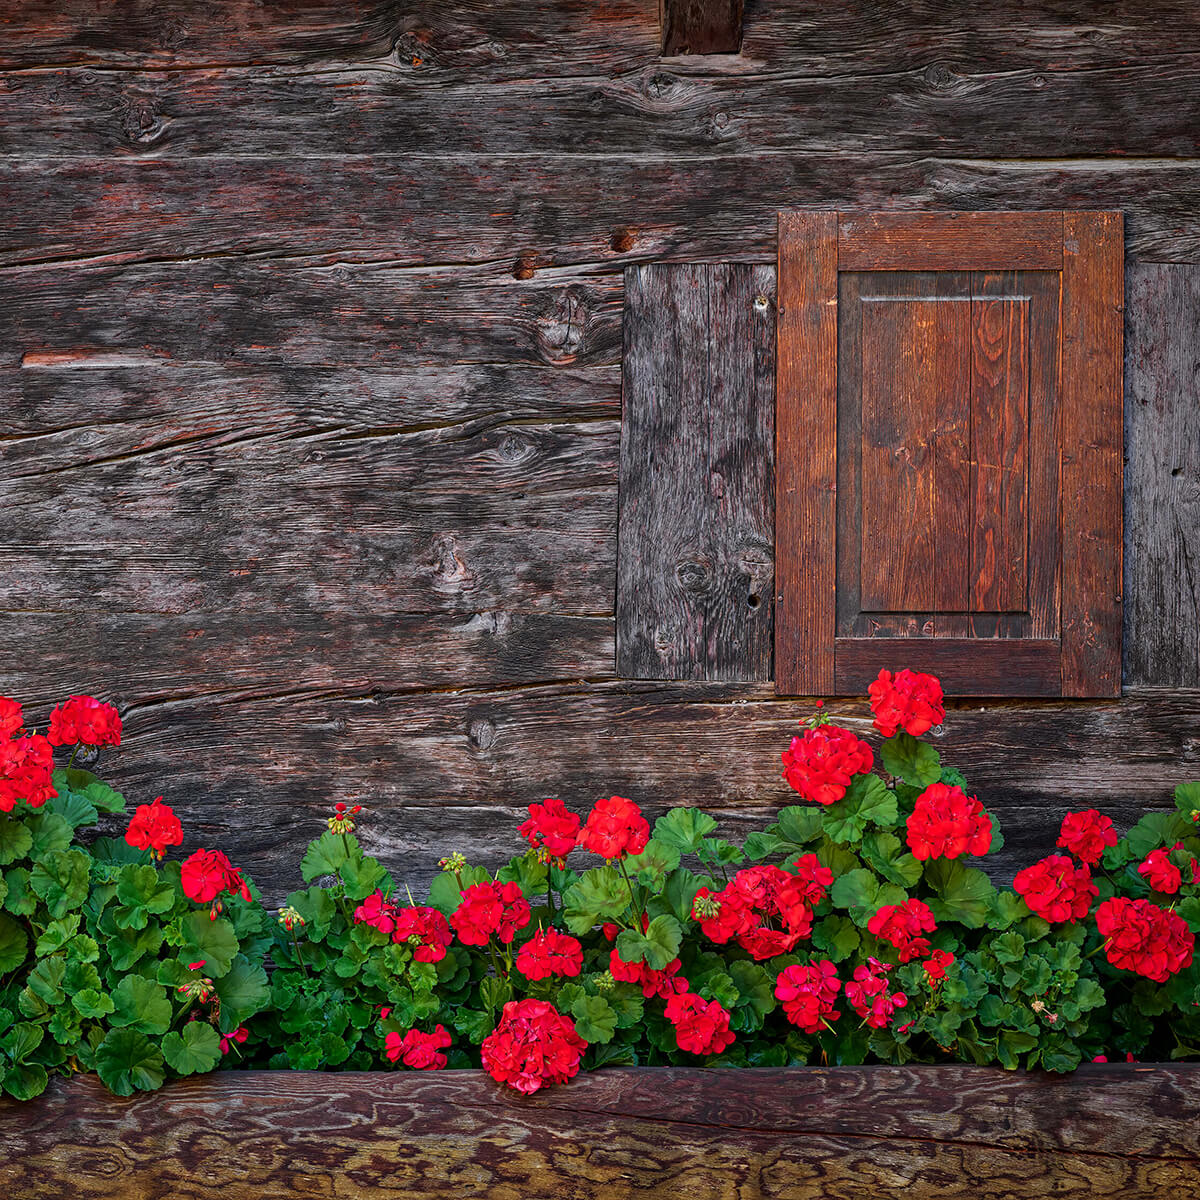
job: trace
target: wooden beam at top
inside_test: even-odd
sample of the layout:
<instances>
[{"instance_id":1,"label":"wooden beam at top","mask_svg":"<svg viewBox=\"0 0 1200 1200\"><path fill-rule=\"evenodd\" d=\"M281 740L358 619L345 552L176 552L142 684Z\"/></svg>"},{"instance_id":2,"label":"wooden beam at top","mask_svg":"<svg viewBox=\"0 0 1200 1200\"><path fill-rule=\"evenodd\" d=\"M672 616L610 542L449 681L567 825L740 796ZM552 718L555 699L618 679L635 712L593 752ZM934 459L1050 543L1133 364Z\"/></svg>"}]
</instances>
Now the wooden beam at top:
<instances>
[{"instance_id":1,"label":"wooden beam at top","mask_svg":"<svg viewBox=\"0 0 1200 1200\"><path fill-rule=\"evenodd\" d=\"M744 0L660 0L660 16L662 36L662 56L673 56L689 54L737 54L741 50Z\"/></svg>"}]
</instances>

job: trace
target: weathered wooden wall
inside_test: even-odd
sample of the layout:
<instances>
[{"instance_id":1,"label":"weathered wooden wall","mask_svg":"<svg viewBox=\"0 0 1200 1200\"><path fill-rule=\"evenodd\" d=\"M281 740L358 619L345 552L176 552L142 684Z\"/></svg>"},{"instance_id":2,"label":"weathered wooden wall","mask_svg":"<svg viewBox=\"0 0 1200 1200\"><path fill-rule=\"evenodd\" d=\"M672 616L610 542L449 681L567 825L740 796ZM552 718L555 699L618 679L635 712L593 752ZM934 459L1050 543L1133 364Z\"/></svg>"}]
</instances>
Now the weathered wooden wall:
<instances>
[{"instance_id":1,"label":"weathered wooden wall","mask_svg":"<svg viewBox=\"0 0 1200 1200\"><path fill-rule=\"evenodd\" d=\"M520 1195L585 1200L754 1197L841 1200L867 1195L893 1200L1023 1200L1058 1195L1135 1200L1200 1198L1200 1138L1194 1114L1200 1099L1200 1069L1195 1066L1132 1067L1086 1066L1067 1078L960 1066L909 1068L880 1067L789 1070L604 1070L524 1099L499 1087L481 1072L373 1074L219 1073L125 1100L112 1098L93 1077L55 1083L46 1097L26 1105L0 1101L0 1181L20 1200L157 1200L162 1197L280 1200L316 1196L351 1196L368 1200Z\"/></svg>"},{"instance_id":2,"label":"weathered wooden wall","mask_svg":"<svg viewBox=\"0 0 1200 1200\"><path fill-rule=\"evenodd\" d=\"M1200 333L1200 11L1188 0L1005 0L978 10L955 3L748 3L741 55L659 60L658 0L430 0L420 3L13 0L0 14L0 692L22 696L40 718L65 693L91 689L121 704L128 742L110 770L138 802L163 792L187 819L188 847L219 840L277 898L295 882L298 856L328 800L359 799L376 810L365 839L416 885L446 848L495 857L515 849L515 810L552 793L580 807L613 790L655 807L682 800L753 819L785 800L777 759L802 708L757 685L628 683L614 674L614 618L624 268L653 261L773 261L778 207L1122 208L1127 227L1127 413L1126 698L1109 704L956 704L943 742L1011 832L1006 866L1047 843L1066 804L1093 804L1124 820L1200 770L1200 420L1196 402Z\"/></svg>"}]
</instances>

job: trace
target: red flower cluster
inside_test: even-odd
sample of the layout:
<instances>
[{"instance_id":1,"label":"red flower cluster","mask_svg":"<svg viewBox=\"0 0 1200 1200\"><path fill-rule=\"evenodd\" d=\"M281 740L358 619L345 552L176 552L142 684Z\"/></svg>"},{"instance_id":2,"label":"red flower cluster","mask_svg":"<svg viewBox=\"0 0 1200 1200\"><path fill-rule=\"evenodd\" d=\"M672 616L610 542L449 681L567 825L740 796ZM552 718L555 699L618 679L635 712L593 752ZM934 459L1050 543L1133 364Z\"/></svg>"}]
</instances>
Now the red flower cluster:
<instances>
[{"instance_id":1,"label":"red flower cluster","mask_svg":"<svg viewBox=\"0 0 1200 1200\"><path fill-rule=\"evenodd\" d=\"M784 776L789 786L806 800L828 806L843 797L854 774L870 772L874 761L871 748L848 730L827 723L807 730L800 736L793 738L789 749L783 752Z\"/></svg>"},{"instance_id":2,"label":"red flower cluster","mask_svg":"<svg viewBox=\"0 0 1200 1200\"><path fill-rule=\"evenodd\" d=\"M931 675L918 673L905 669L893 677L890 671L881 670L878 677L868 688L875 727L886 737L893 737L900 727L913 736L919 736L941 723L945 715L942 688L937 678Z\"/></svg>"},{"instance_id":3,"label":"red flower cluster","mask_svg":"<svg viewBox=\"0 0 1200 1200\"><path fill-rule=\"evenodd\" d=\"M638 855L645 847L650 835L649 823L642 817L640 808L628 799L615 796L598 801L594 806L578 839L579 846L609 860L619 858L626 854Z\"/></svg>"},{"instance_id":4,"label":"red flower cluster","mask_svg":"<svg viewBox=\"0 0 1200 1200\"><path fill-rule=\"evenodd\" d=\"M934 783L925 789L917 799L913 812L906 821L906 840L914 856L920 860L943 857L956 858L965 854L984 855L990 850L992 836L991 821L977 797L968 797L959 786Z\"/></svg>"},{"instance_id":5,"label":"red flower cluster","mask_svg":"<svg viewBox=\"0 0 1200 1200\"><path fill-rule=\"evenodd\" d=\"M795 965L785 968L777 977L774 994L782 1002L785 1015L790 1022L809 1034L817 1033L839 1018L840 1013L834 1009L840 985L835 965L830 960L815 960L806 965Z\"/></svg>"},{"instance_id":6,"label":"red flower cluster","mask_svg":"<svg viewBox=\"0 0 1200 1200\"><path fill-rule=\"evenodd\" d=\"M160 859L164 857L167 847L181 844L183 839L181 823L170 807L162 804L163 797L159 796L149 805L138 805L125 834L126 843L136 848L149 851Z\"/></svg>"},{"instance_id":7,"label":"red flower cluster","mask_svg":"<svg viewBox=\"0 0 1200 1200\"><path fill-rule=\"evenodd\" d=\"M384 1045L385 1056L393 1063L400 1061L410 1068L421 1070L436 1070L444 1068L449 1058L441 1051L451 1046L451 1037L443 1025L438 1024L432 1033L424 1033L416 1029L411 1029L403 1035L393 1031L386 1035Z\"/></svg>"},{"instance_id":8,"label":"red flower cluster","mask_svg":"<svg viewBox=\"0 0 1200 1200\"><path fill-rule=\"evenodd\" d=\"M1086 866L1076 867L1071 859L1064 855L1052 855L1017 873L1012 886L1034 914L1050 922L1072 922L1087 915L1092 901L1099 893Z\"/></svg>"},{"instance_id":9,"label":"red flower cluster","mask_svg":"<svg viewBox=\"0 0 1200 1200\"><path fill-rule=\"evenodd\" d=\"M1084 863L1091 865L1098 865L1105 848L1115 846L1119 840L1111 819L1093 809L1068 814L1064 817L1056 845L1072 853Z\"/></svg>"},{"instance_id":10,"label":"red flower cluster","mask_svg":"<svg viewBox=\"0 0 1200 1200\"><path fill-rule=\"evenodd\" d=\"M1195 938L1186 922L1175 912L1162 909L1148 900L1115 896L1101 903L1096 912L1097 927L1105 940L1107 960L1117 968L1131 971L1160 983L1192 964Z\"/></svg>"},{"instance_id":11,"label":"red flower cluster","mask_svg":"<svg viewBox=\"0 0 1200 1200\"><path fill-rule=\"evenodd\" d=\"M181 869L181 883L186 896L197 903L208 903L216 901L223 894L240 895L246 901L250 901L251 897L248 887L242 877L240 870L234 868L224 852L199 849L183 862ZM214 908L214 913L219 910L219 904Z\"/></svg>"},{"instance_id":12,"label":"red flower cluster","mask_svg":"<svg viewBox=\"0 0 1200 1200\"><path fill-rule=\"evenodd\" d=\"M857 967L853 974L853 980L845 983L844 990L847 998L857 1014L872 1028L884 1028L889 1024L895 1011L907 1006L907 996L900 991L888 993L887 973L892 969L891 965L870 957L867 965Z\"/></svg>"},{"instance_id":13,"label":"red flower cluster","mask_svg":"<svg viewBox=\"0 0 1200 1200\"><path fill-rule=\"evenodd\" d=\"M578 1072L580 1059L588 1044L577 1034L572 1018L560 1013L549 1002L533 999L506 1002L496 1029L486 1037L481 1046L482 1064L494 1079L526 1094L534 1092L546 1084L565 1083Z\"/></svg>"},{"instance_id":14,"label":"red flower cluster","mask_svg":"<svg viewBox=\"0 0 1200 1200\"><path fill-rule=\"evenodd\" d=\"M1183 849L1182 842L1177 842L1170 850L1159 848L1151 851L1138 868L1138 872L1147 882L1154 891L1165 894L1175 894L1182 885L1182 874L1179 868L1172 863L1168 855L1174 851Z\"/></svg>"},{"instance_id":15,"label":"red flower cluster","mask_svg":"<svg viewBox=\"0 0 1200 1200\"><path fill-rule=\"evenodd\" d=\"M801 938L809 936L812 928L812 910L805 898L812 890L814 881L810 869L802 879L777 867L765 864L740 870L725 888L714 894L706 886L699 889L693 903L693 917L698 920L705 935L720 945L735 939L757 961L790 951Z\"/></svg>"},{"instance_id":16,"label":"red flower cluster","mask_svg":"<svg viewBox=\"0 0 1200 1200\"><path fill-rule=\"evenodd\" d=\"M827 890L833 883L833 871L822 865L816 854L806 853L797 859L793 865L793 870L799 883L799 894L810 907L814 908L824 900Z\"/></svg>"},{"instance_id":17,"label":"red flower cluster","mask_svg":"<svg viewBox=\"0 0 1200 1200\"><path fill-rule=\"evenodd\" d=\"M531 804L527 807L531 817L519 827L519 832L529 843L532 848L543 852L547 858L557 860L561 866L570 851L575 848L581 824L579 816L567 810L561 799L550 798L541 804Z\"/></svg>"},{"instance_id":18,"label":"red flower cluster","mask_svg":"<svg viewBox=\"0 0 1200 1200\"><path fill-rule=\"evenodd\" d=\"M396 906L386 899L380 889L365 898L354 912L353 917L355 924L366 924L386 934L392 934L396 927Z\"/></svg>"},{"instance_id":19,"label":"red flower cluster","mask_svg":"<svg viewBox=\"0 0 1200 1200\"><path fill-rule=\"evenodd\" d=\"M945 977L947 968L955 962L955 956L947 951L937 949L932 951L930 957L922 965L931 988L936 988Z\"/></svg>"},{"instance_id":20,"label":"red flower cluster","mask_svg":"<svg viewBox=\"0 0 1200 1200\"><path fill-rule=\"evenodd\" d=\"M0 696L0 739L11 739L23 728L23 713L21 703L6 697Z\"/></svg>"},{"instance_id":21,"label":"red flower cluster","mask_svg":"<svg viewBox=\"0 0 1200 1200\"><path fill-rule=\"evenodd\" d=\"M934 931L937 927L932 912L925 903L917 899L910 899L901 904L885 905L872 915L867 925L868 931L895 947L899 952L899 962L905 963L930 953L930 942L920 934Z\"/></svg>"},{"instance_id":22,"label":"red flower cluster","mask_svg":"<svg viewBox=\"0 0 1200 1200\"><path fill-rule=\"evenodd\" d=\"M730 1015L717 1000L706 1001L699 995L685 991L670 996L665 1007L665 1016L675 1028L676 1040L680 1049L698 1055L720 1054L736 1039L730 1028Z\"/></svg>"},{"instance_id":23,"label":"red flower cluster","mask_svg":"<svg viewBox=\"0 0 1200 1200\"><path fill-rule=\"evenodd\" d=\"M634 983L641 987L645 998L667 998L681 991L686 992L689 986L688 980L678 974L681 968L681 960L677 957L660 970L655 970L643 962L626 963L620 957L618 950L614 947L610 953L609 971L615 981Z\"/></svg>"},{"instance_id":24,"label":"red flower cluster","mask_svg":"<svg viewBox=\"0 0 1200 1200\"><path fill-rule=\"evenodd\" d=\"M10 813L22 799L32 808L42 807L46 800L58 794L51 782L53 770L53 750L46 738L36 734L0 741L0 812Z\"/></svg>"},{"instance_id":25,"label":"red flower cluster","mask_svg":"<svg viewBox=\"0 0 1200 1200\"><path fill-rule=\"evenodd\" d=\"M511 944L518 930L529 924L531 918L530 907L517 883L489 881L470 886L463 891L460 904L449 920L463 945L485 945L494 933L503 944Z\"/></svg>"},{"instance_id":26,"label":"red flower cluster","mask_svg":"<svg viewBox=\"0 0 1200 1200\"><path fill-rule=\"evenodd\" d=\"M443 959L452 940L452 935L446 918L439 910L427 906L398 907L395 912L395 928L392 935L393 942L408 945L413 951L413 959L418 962L436 963Z\"/></svg>"},{"instance_id":27,"label":"red flower cluster","mask_svg":"<svg viewBox=\"0 0 1200 1200\"><path fill-rule=\"evenodd\" d=\"M121 721L116 708L110 704L103 703L90 696L72 696L65 703L52 710L47 738L53 746L81 744L89 746L120 745Z\"/></svg>"},{"instance_id":28,"label":"red flower cluster","mask_svg":"<svg viewBox=\"0 0 1200 1200\"><path fill-rule=\"evenodd\" d=\"M530 982L552 977L578 977L582 970L583 956L582 945L577 939L554 929L536 931L531 939L522 946L516 958L516 967Z\"/></svg>"},{"instance_id":29,"label":"red flower cluster","mask_svg":"<svg viewBox=\"0 0 1200 1200\"><path fill-rule=\"evenodd\" d=\"M220 1051L223 1056L228 1054L235 1044L241 1044L245 1042L250 1034L246 1025L241 1025L226 1035L221 1036L219 1040Z\"/></svg>"}]
</instances>

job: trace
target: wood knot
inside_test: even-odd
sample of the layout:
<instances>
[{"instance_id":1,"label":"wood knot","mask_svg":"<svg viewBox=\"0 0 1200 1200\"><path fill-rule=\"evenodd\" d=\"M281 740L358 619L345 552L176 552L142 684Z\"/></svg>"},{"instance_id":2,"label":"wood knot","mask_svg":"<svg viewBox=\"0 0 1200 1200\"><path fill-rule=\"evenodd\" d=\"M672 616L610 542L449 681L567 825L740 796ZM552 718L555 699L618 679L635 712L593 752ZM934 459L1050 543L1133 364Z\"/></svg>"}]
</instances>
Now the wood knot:
<instances>
[{"instance_id":1,"label":"wood knot","mask_svg":"<svg viewBox=\"0 0 1200 1200\"><path fill-rule=\"evenodd\" d=\"M712 572L712 563L697 556L677 562L675 574L677 581L684 591L693 595L701 595L710 591Z\"/></svg>"},{"instance_id":2,"label":"wood knot","mask_svg":"<svg viewBox=\"0 0 1200 1200\"><path fill-rule=\"evenodd\" d=\"M613 231L610 241L611 250L620 253L627 253L633 250L637 240L637 230L627 227L620 227Z\"/></svg>"},{"instance_id":3,"label":"wood knot","mask_svg":"<svg viewBox=\"0 0 1200 1200\"><path fill-rule=\"evenodd\" d=\"M929 87L936 91L945 92L953 90L963 78L942 62L934 62L924 71L924 78Z\"/></svg>"},{"instance_id":4,"label":"wood knot","mask_svg":"<svg viewBox=\"0 0 1200 1200\"><path fill-rule=\"evenodd\" d=\"M486 718L478 718L470 721L468 728L468 740L473 748L479 750L488 750L495 743L497 735L497 728L491 720Z\"/></svg>"},{"instance_id":5,"label":"wood knot","mask_svg":"<svg viewBox=\"0 0 1200 1200\"><path fill-rule=\"evenodd\" d=\"M649 98L656 100L661 100L671 95L679 87L679 81L676 77L665 71L654 71L644 79L642 92Z\"/></svg>"},{"instance_id":6,"label":"wood knot","mask_svg":"<svg viewBox=\"0 0 1200 1200\"><path fill-rule=\"evenodd\" d=\"M514 264L512 271L513 277L520 280L532 279L536 275L537 261L533 255L526 254L518 257Z\"/></svg>"},{"instance_id":7,"label":"wood knot","mask_svg":"<svg viewBox=\"0 0 1200 1200\"><path fill-rule=\"evenodd\" d=\"M451 533L435 537L432 547L432 585L436 591L444 593L458 593L473 587L476 581L474 576L459 553L455 537Z\"/></svg>"},{"instance_id":8,"label":"wood knot","mask_svg":"<svg viewBox=\"0 0 1200 1200\"><path fill-rule=\"evenodd\" d=\"M590 317L590 311L587 297L580 288L572 287L552 294L553 308L538 319L535 337L539 353L544 361L557 365L566 365L574 362L585 345Z\"/></svg>"}]
</instances>

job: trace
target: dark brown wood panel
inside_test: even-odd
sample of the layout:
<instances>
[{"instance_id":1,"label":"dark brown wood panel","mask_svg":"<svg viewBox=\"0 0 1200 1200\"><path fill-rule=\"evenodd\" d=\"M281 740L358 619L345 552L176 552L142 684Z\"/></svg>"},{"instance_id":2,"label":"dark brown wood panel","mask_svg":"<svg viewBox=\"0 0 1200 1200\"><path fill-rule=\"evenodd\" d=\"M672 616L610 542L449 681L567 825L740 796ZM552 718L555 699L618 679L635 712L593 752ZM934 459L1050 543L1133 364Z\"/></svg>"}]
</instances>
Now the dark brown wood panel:
<instances>
[{"instance_id":1,"label":"dark brown wood panel","mask_svg":"<svg viewBox=\"0 0 1200 1200\"><path fill-rule=\"evenodd\" d=\"M966 271L1060 269L1062 264L1062 214L1045 212L863 213L840 212L838 234L838 270L883 271Z\"/></svg>"},{"instance_id":2,"label":"dark brown wood panel","mask_svg":"<svg viewBox=\"0 0 1200 1200\"><path fill-rule=\"evenodd\" d=\"M737 54L741 46L744 9L744 0L659 0L663 56L723 54Z\"/></svg>"},{"instance_id":3,"label":"dark brown wood panel","mask_svg":"<svg viewBox=\"0 0 1200 1200\"><path fill-rule=\"evenodd\" d=\"M775 520L777 556L774 663L776 686L780 694L824 694L832 691L836 572L835 564L837 385L837 257L835 213L785 212L779 214L777 366L776 383L776 461Z\"/></svg>"},{"instance_id":4,"label":"dark brown wood panel","mask_svg":"<svg viewBox=\"0 0 1200 1200\"><path fill-rule=\"evenodd\" d=\"M774 354L774 272L749 265L642 266L627 273L616 610L617 673L628 678L763 680L771 678L773 566Z\"/></svg>"},{"instance_id":5,"label":"dark brown wood panel","mask_svg":"<svg viewBox=\"0 0 1200 1200\"><path fill-rule=\"evenodd\" d=\"M1200 476L1200 271L1192 267L1155 265L1130 268L1126 283L1125 343L1126 402L1124 671L1126 683L1200 688Z\"/></svg>"},{"instance_id":6,"label":"dark brown wood panel","mask_svg":"<svg viewBox=\"0 0 1200 1200\"><path fill-rule=\"evenodd\" d=\"M1123 229L1121 213L1065 213L1064 218L1062 393L1063 422L1062 485L1063 554L1062 561L1062 656L1063 694L1069 696L1119 696L1121 689L1122 581L1122 505Z\"/></svg>"},{"instance_id":7,"label":"dark brown wood panel","mask_svg":"<svg viewBox=\"0 0 1200 1200\"><path fill-rule=\"evenodd\" d=\"M983 276L973 288L971 308L970 467L971 481L968 527L970 531L969 608L974 612L993 613L1022 612L1027 604L1028 479L1029 411L1028 300L988 298L992 289L1011 295L1015 279L1003 276Z\"/></svg>"},{"instance_id":8,"label":"dark brown wood panel","mask_svg":"<svg viewBox=\"0 0 1200 1200\"><path fill-rule=\"evenodd\" d=\"M509 1192L577 1200L625 1200L634 1176L638 1195L659 1200L675 1197L786 1196L794 1200L858 1200L866 1184L876 1196L931 1200L1031 1200L1045 1196L1047 1184L1105 1200L1146 1200L1169 1193L1185 1200L1200 1193L1200 1147L1192 1114L1200 1096L1200 1069L1193 1065L1089 1065L1066 1077L965 1066L810 1068L784 1070L608 1069L526 1098L500 1088L483 1071L355 1073L229 1072L173 1083L160 1092L115 1099L92 1077L56 1082L39 1101L0 1107L0 1183L27 1200L143 1200L166 1195L263 1200L346 1194L367 1200L497 1196Z\"/></svg>"}]
</instances>

